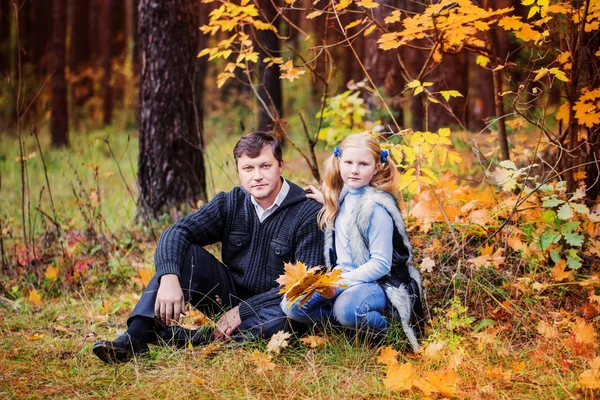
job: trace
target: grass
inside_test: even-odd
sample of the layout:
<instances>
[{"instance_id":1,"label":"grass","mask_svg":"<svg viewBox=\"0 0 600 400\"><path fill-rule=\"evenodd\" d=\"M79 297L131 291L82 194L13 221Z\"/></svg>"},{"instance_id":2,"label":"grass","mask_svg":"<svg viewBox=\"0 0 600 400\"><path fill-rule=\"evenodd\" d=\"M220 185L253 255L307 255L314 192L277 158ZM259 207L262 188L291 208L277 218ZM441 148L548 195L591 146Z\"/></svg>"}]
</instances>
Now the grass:
<instances>
[{"instance_id":1,"label":"grass","mask_svg":"<svg viewBox=\"0 0 600 400\"><path fill-rule=\"evenodd\" d=\"M138 143L137 132L110 128L73 136L70 150L52 150L45 135L40 138L52 193L60 225L77 238L67 257L57 253L58 242L50 240L51 222L37 211L38 207L52 217L47 184L35 137L25 136L26 156L36 152L27 162L31 217L27 219L28 233L33 234L42 250L46 239L53 251L49 258L41 258L34 271L15 263L21 231L21 179L18 140L0 135L0 218L3 238L13 270L2 270L0 306L0 398L189 398L212 399L248 398L317 399L434 398L533 399L592 398L599 393L582 390L578 384L580 374L589 368L588 362L596 353L595 345L573 342L577 316L584 314L582 293L563 285L550 288L541 296L521 293L503 279L504 270L482 270L473 276L458 275L451 259L444 269L428 276L429 309L432 316L423 350L418 356L404 351L405 338L396 324L380 347L357 340L351 335L326 331L327 344L311 350L295 340L271 360L275 365L272 370L258 371L253 352L266 353L266 342L237 345L226 344L210 355L202 348L181 350L153 345L150 358L108 367L95 358L90 350L96 340L113 338L122 333L142 285L137 269L152 268L152 255L155 243L143 226L135 223L135 203L125 185L137 196L136 181ZM230 189L237 181L231 150L240 133L239 123L252 127L254 116L243 107L227 107L217 104L207 111L206 141L209 194ZM397 362L412 364L419 379L436 372L456 374L454 397L416 389L394 392L385 387L387 368L376 360L378 348L391 344L401 351ZM93 209L102 213L105 236L87 238L86 209L77 206L75 193L95 201ZM314 183L303 160L289 147L285 149L286 177L301 184ZM432 234L424 235L416 230L410 232L419 254L434 238L449 234L435 225ZM303 143L299 117L293 114L289 119L293 137ZM55 281L44 276L48 266L59 266L61 274ZM42 296L40 305L33 304L28 290L36 288ZM540 334L541 321L556 329L555 335ZM69 280L64 275L83 267L80 278ZM585 318L597 329L598 315L593 312ZM311 104L306 99L298 98L298 104ZM158 232L171 222L163 220ZM456 257L464 264L467 254ZM98 180L94 174L94 165L98 167Z\"/></svg>"},{"instance_id":2,"label":"grass","mask_svg":"<svg viewBox=\"0 0 600 400\"><path fill-rule=\"evenodd\" d=\"M264 343L236 345L227 343L210 355L201 348L180 350L153 345L150 357L119 365L105 365L92 355L91 346L97 339L112 337L122 331L129 308L122 308L113 314L104 312L102 297L86 298L82 293L74 292L61 298L49 300L40 308L20 301L18 312L7 307L0 308L2 344L0 348L0 392L3 398L173 398L226 399L239 398L326 399L423 398L424 392L415 389L394 394L385 387L386 367L376 361L378 347L356 339L352 336L336 333L326 334L328 342L320 348L309 349L295 341L272 358L275 369L259 371L251 356L255 350L265 354ZM528 341L512 337L508 328L502 330L493 340L483 341L467 331L449 331L450 317L445 317L433 326L429 342L433 344L418 356L401 352L399 362L413 364L421 376L433 371L447 371L454 362L458 383L455 398L559 399L584 395L577 387L578 376L587 366L564 341L567 337L540 341L536 339ZM430 398L443 398L435 393L429 393Z\"/></svg>"}]
</instances>

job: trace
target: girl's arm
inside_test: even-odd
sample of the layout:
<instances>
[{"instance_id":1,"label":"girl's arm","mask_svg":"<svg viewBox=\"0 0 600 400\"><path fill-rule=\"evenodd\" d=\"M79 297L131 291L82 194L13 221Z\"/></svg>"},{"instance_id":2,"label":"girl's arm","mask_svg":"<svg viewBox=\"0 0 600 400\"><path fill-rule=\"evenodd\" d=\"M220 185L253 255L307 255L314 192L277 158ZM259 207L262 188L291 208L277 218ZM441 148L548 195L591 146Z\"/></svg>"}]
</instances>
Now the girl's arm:
<instances>
[{"instance_id":1,"label":"girl's arm","mask_svg":"<svg viewBox=\"0 0 600 400\"><path fill-rule=\"evenodd\" d=\"M393 246L392 242L394 225L391 217L383 207L377 205L372 215L368 231L369 249L370 256L368 261L351 271L342 273L343 283L349 287L361 283L373 282L388 274L391 269ZM357 229L353 227L350 229Z\"/></svg>"}]
</instances>

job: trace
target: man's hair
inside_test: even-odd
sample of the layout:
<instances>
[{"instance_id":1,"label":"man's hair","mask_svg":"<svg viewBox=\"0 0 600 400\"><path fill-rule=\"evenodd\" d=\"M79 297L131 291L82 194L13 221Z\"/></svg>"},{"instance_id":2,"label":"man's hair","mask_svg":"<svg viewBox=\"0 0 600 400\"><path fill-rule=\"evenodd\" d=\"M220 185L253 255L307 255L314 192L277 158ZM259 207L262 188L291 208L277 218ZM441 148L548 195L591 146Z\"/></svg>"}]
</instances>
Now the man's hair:
<instances>
[{"instance_id":1,"label":"man's hair","mask_svg":"<svg viewBox=\"0 0 600 400\"><path fill-rule=\"evenodd\" d=\"M263 132L255 132L242 136L235 146L233 151L236 164L238 163L238 159L244 155L245 155L251 158L255 158L259 156L264 147L270 147L274 156L279 163L283 162L281 146L278 141L270 134Z\"/></svg>"}]
</instances>

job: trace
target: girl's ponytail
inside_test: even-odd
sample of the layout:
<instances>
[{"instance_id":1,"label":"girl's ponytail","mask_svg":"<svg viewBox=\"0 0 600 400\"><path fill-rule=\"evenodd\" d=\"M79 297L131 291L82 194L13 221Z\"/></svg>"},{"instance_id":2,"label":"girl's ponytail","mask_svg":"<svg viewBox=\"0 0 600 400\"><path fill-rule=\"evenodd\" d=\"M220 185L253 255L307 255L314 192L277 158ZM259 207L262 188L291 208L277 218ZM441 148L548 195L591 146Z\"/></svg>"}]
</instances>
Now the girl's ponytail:
<instances>
[{"instance_id":1,"label":"girl's ponytail","mask_svg":"<svg viewBox=\"0 0 600 400\"><path fill-rule=\"evenodd\" d=\"M318 221L319 227L323 230L333 226L333 223L339 211L339 196L344 184L340 174L339 159L336 155L332 154L327 160L322 182L322 186L321 188L324 198L324 205L318 215Z\"/></svg>"}]
</instances>

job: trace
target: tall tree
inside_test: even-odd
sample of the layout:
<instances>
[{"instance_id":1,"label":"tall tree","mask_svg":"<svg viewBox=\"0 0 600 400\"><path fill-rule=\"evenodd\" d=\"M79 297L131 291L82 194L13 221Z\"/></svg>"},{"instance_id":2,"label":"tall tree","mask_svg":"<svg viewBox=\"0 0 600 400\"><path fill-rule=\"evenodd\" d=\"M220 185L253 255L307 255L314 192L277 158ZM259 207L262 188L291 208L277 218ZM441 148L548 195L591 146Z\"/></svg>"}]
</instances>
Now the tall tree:
<instances>
[{"instance_id":1,"label":"tall tree","mask_svg":"<svg viewBox=\"0 0 600 400\"><path fill-rule=\"evenodd\" d=\"M52 64L51 55L53 24L53 7L52 2L45 0L28 0L31 4L30 11L30 18L32 25L32 29L30 38L31 42L31 62L35 67L35 71L39 79L43 81L48 73L51 72L51 66Z\"/></svg>"},{"instance_id":2,"label":"tall tree","mask_svg":"<svg viewBox=\"0 0 600 400\"><path fill-rule=\"evenodd\" d=\"M279 68L273 67L269 67L262 60L267 57L278 57L280 53L280 42L276 33L270 30L258 30L256 33L257 42L256 46L259 48L258 79L259 86L258 95L264 104L260 104L258 130L263 131L273 130L268 127L282 116L283 111L282 104L282 92ZM276 26L277 9L273 5L270 0L258 0L258 5L267 21Z\"/></svg>"},{"instance_id":3,"label":"tall tree","mask_svg":"<svg viewBox=\"0 0 600 400\"><path fill-rule=\"evenodd\" d=\"M67 88L65 76L66 52L67 7L67 0L53 0L53 32L52 65L53 69L52 82L52 107L51 130L52 146L63 146L68 144L68 123L67 100Z\"/></svg>"},{"instance_id":4,"label":"tall tree","mask_svg":"<svg viewBox=\"0 0 600 400\"><path fill-rule=\"evenodd\" d=\"M10 0L0 0L0 75L0 79L4 79L4 75L9 71L10 66L9 61L10 63L10 19L11 11Z\"/></svg>"},{"instance_id":5,"label":"tall tree","mask_svg":"<svg viewBox=\"0 0 600 400\"><path fill-rule=\"evenodd\" d=\"M91 96L93 88L93 83L90 76L85 71L90 67L91 57L91 52L89 28L90 22L90 2L87 0L71 0L71 25L69 55L69 66L70 72L73 78L72 83L72 105L73 109L82 107Z\"/></svg>"},{"instance_id":6,"label":"tall tree","mask_svg":"<svg viewBox=\"0 0 600 400\"><path fill-rule=\"evenodd\" d=\"M100 29L101 41L100 45L102 57L102 62L103 76L102 80L103 106L103 124L106 126L111 124L113 107L112 89L110 84L112 75L112 66L111 25L111 15L112 3L116 0L106 0L101 6Z\"/></svg>"},{"instance_id":7,"label":"tall tree","mask_svg":"<svg viewBox=\"0 0 600 400\"><path fill-rule=\"evenodd\" d=\"M144 215L158 216L172 208L187 204L196 204L198 200L207 198L203 184L205 173L201 137L201 127L196 117L199 113L193 94L196 53L196 40L197 22L194 17L195 0L140 0L140 48L143 62L140 84L139 112L140 147L138 180L139 186L138 212Z\"/></svg>"}]
</instances>

